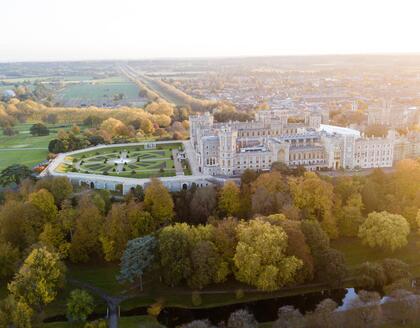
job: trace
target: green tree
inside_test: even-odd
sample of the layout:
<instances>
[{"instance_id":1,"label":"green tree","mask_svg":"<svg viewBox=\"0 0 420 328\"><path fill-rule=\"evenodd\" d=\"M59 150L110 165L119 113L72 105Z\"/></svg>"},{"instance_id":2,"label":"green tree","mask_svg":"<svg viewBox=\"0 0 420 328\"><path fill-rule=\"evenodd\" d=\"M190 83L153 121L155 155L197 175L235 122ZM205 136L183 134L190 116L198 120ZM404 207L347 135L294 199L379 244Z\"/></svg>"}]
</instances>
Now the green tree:
<instances>
[{"instance_id":1,"label":"green tree","mask_svg":"<svg viewBox=\"0 0 420 328\"><path fill-rule=\"evenodd\" d=\"M406 219L400 215L388 213L384 211L382 212L376 212L370 213L364 223L360 226L358 235L364 244L373 247L379 247L388 250L393 251L408 244L407 238L410 231L410 227Z\"/></svg>"},{"instance_id":2,"label":"green tree","mask_svg":"<svg viewBox=\"0 0 420 328\"><path fill-rule=\"evenodd\" d=\"M66 152L67 149L63 141L59 139L54 139L49 142L48 147L49 152L56 154Z\"/></svg>"},{"instance_id":3,"label":"green tree","mask_svg":"<svg viewBox=\"0 0 420 328\"><path fill-rule=\"evenodd\" d=\"M166 283L172 286L178 285L183 279L187 279L191 274L191 264L190 253L192 240L189 228L187 224L183 223L165 227L159 232L159 246L160 262L163 273L163 276Z\"/></svg>"},{"instance_id":4,"label":"green tree","mask_svg":"<svg viewBox=\"0 0 420 328\"><path fill-rule=\"evenodd\" d=\"M173 218L173 212L174 204L171 196L168 190L164 186L160 180L152 177L150 184L146 188L144 201L145 209L150 212L152 216L156 219L161 221Z\"/></svg>"},{"instance_id":5,"label":"green tree","mask_svg":"<svg viewBox=\"0 0 420 328\"><path fill-rule=\"evenodd\" d=\"M88 317L93 311L95 306L93 297L85 290L75 289L70 294L67 300L67 318L71 321L82 321L82 322L86 321Z\"/></svg>"},{"instance_id":6,"label":"green tree","mask_svg":"<svg viewBox=\"0 0 420 328\"><path fill-rule=\"evenodd\" d=\"M30 129L30 132L32 136L45 136L49 135L49 130L45 125L41 123L37 123L37 124L32 125Z\"/></svg>"},{"instance_id":7,"label":"green tree","mask_svg":"<svg viewBox=\"0 0 420 328\"><path fill-rule=\"evenodd\" d=\"M117 279L120 281L127 281L131 283L137 280L139 281L141 290L143 289L142 278L143 275L153 262L154 258L155 251L157 244L155 237L149 235L128 241L127 245L121 260L120 270L120 274Z\"/></svg>"},{"instance_id":8,"label":"green tree","mask_svg":"<svg viewBox=\"0 0 420 328\"><path fill-rule=\"evenodd\" d=\"M15 297L10 295L0 302L0 327L3 328L15 327L18 328L32 328L32 319L34 315L34 311L25 303L22 301L16 301Z\"/></svg>"},{"instance_id":9,"label":"green tree","mask_svg":"<svg viewBox=\"0 0 420 328\"><path fill-rule=\"evenodd\" d=\"M17 247L13 247L9 242L0 242L0 281L12 277L18 267L18 262L20 257L20 253Z\"/></svg>"},{"instance_id":10,"label":"green tree","mask_svg":"<svg viewBox=\"0 0 420 328\"><path fill-rule=\"evenodd\" d=\"M335 288L341 286L343 281L347 274L347 269L343 253L333 248L329 248L321 253L317 264L317 276L319 280L326 281L330 286Z\"/></svg>"},{"instance_id":11,"label":"green tree","mask_svg":"<svg viewBox=\"0 0 420 328\"><path fill-rule=\"evenodd\" d=\"M19 164L14 164L7 167L0 172L0 185L5 186L9 185L13 183L19 185L22 180L31 176L32 172L27 166Z\"/></svg>"},{"instance_id":12,"label":"green tree","mask_svg":"<svg viewBox=\"0 0 420 328\"><path fill-rule=\"evenodd\" d=\"M8 284L8 289L18 302L21 301L38 310L42 309L46 305L52 302L57 295L58 289L64 285L65 268L63 263L60 260L58 254L49 252L45 247L32 250L15 276L13 281Z\"/></svg>"},{"instance_id":13,"label":"green tree","mask_svg":"<svg viewBox=\"0 0 420 328\"><path fill-rule=\"evenodd\" d=\"M238 242L234 257L234 261L236 269L235 274L237 280L253 285L263 290L276 290L288 283L294 281L295 274L303 265L302 261L293 256L286 256L285 253L287 246L287 235L281 227L272 225L259 219L255 219L248 222L241 222L237 228L237 234Z\"/></svg>"}]
</instances>

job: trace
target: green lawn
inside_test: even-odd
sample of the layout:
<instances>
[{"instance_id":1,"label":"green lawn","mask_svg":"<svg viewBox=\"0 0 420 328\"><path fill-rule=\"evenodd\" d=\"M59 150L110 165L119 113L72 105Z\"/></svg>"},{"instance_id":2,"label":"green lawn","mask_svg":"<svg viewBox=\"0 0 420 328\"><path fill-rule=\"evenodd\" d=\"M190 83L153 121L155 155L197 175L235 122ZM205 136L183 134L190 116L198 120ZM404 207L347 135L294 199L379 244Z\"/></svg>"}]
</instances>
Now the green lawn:
<instances>
[{"instance_id":1,"label":"green lawn","mask_svg":"<svg viewBox=\"0 0 420 328\"><path fill-rule=\"evenodd\" d=\"M165 327L158 323L158 322L154 317L146 316L133 316L131 317L121 317L119 321L119 327L124 328L156 328ZM43 324L42 327L49 328L81 328L85 325L67 322L57 322L55 323L51 323Z\"/></svg>"},{"instance_id":2,"label":"green lawn","mask_svg":"<svg viewBox=\"0 0 420 328\"><path fill-rule=\"evenodd\" d=\"M331 242L331 246L343 252L346 260L346 262L350 269L353 269L365 261L376 261L388 258L396 258L405 262L411 266L411 272L415 275L420 275L420 255L418 243L420 243L420 236L414 233L409 236L408 245L394 252L388 252L375 248L371 248L362 244L358 238L343 238Z\"/></svg>"},{"instance_id":3,"label":"green lawn","mask_svg":"<svg viewBox=\"0 0 420 328\"><path fill-rule=\"evenodd\" d=\"M48 154L48 147L49 141L55 138L58 128L64 125L49 126L50 130L50 134L47 136L34 137L29 132L30 128L34 123L23 123L25 124L20 124L14 127L15 130L19 131L19 134L12 136L4 136L0 131L0 170L1 170L10 165L15 164L22 164L31 167L46 159Z\"/></svg>"}]
</instances>

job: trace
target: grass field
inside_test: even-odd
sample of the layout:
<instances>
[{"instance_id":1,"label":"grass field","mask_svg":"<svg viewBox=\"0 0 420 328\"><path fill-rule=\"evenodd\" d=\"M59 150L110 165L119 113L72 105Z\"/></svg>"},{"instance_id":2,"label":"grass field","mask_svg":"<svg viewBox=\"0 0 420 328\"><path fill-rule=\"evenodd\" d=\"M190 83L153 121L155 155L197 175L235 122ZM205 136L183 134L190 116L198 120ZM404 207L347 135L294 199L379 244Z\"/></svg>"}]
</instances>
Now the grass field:
<instances>
[{"instance_id":1,"label":"grass field","mask_svg":"<svg viewBox=\"0 0 420 328\"><path fill-rule=\"evenodd\" d=\"M144 146L112 147L79 153L73 156L65 158L65 163L59 166L57 172L78 172L92 174L104 174L112 176L139 178L146 178L154 176L159 177L166 176L175 176L176 172L172 154L172 150L182 146L178 142L171 144L165 144L157 145L157 149L144 149ZM122 160L126 163L118 163L118 160Z\"/></svg>"},{"instance_id":2,"label":"grass field","mask_svg":"<svg viewBox=\"0 0 420 328\"><path fill-rule=\"evenodd\" d=\"M411 266L411 271L413 275L420 276L420 255L417 243L420 243L420 236L413 233L409 237L407 246L404 247L393 252L389 252L378 249L368 247L363 245L358 238L342 238L338 240L332 241L331 246L343 252L345 256L346 262L350 270L355 268L362 263L366 261L378 261L387 258L396 258L405 262Z\"/></svg>"},{"instance_id":3,"label":"grass field","mask_svg":"<svg viewBox=\"0 0 420 328\"><path fill-rule=\"evenodd\" d=\"M56 95L56 100L67 106L94 105L103 105L107 106L116 105L122 103L134 103L138 105L144 104L146 100L139 96L139 91L138 87L127 79L123 77L116 76L110 78L97 80L81 81L81 83L73 84L69 84ZM114 96L120 94L120 93L124 95L122 100L114 101Z\"/></svg>"},{"instance_id":4,"label":"grass field","mask_svg":"<svg viewBox=\"0 0 420 328\"><path fill-rule=\"evenodd\" d=\"M47 136L34 137L29 132L30 128L34 123L25 123L17 125L14 129L18 130L19 134L12 136L8 136L0 135L0 170L1 170L10 165L15 164L22 164L31 167L46 159L48 152L48 145L49 141L55 138L59 126L49 126L50 130L50 134Z\"/></svg>"}]
</instances>

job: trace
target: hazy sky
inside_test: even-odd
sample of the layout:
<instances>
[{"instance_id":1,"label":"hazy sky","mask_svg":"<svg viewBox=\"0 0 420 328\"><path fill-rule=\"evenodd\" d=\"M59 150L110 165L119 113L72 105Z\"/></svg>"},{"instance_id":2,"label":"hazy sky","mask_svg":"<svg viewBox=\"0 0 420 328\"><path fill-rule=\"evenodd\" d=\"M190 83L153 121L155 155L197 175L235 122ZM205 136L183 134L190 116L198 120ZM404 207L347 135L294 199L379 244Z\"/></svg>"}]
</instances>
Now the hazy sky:
<instances>
[{"instance_id":1,"label":"hazy sky","mask_svg":"<svg viewBox=\"0 0 420 328\"><path fill-rule=\"evenodd\" d=\"M163 57L247 56L260 55L315 54L391 52L420 52L420 0L414 0L206 0L16 0L10 1L0 0L0 61L36 60L111 59L133 59Z\"/></svg>"}]
</instances>

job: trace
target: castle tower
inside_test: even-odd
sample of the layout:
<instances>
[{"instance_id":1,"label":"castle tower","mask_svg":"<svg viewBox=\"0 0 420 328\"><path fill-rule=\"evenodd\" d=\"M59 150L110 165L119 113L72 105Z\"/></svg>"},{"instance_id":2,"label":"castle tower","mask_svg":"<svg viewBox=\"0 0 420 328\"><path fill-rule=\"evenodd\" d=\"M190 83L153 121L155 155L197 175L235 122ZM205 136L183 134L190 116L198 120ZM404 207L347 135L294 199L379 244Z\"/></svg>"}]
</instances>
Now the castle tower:
<instances>
[{"instance_id":1,"label":"castle tower","mask_svg":"<svg viewBox=\"0 0 420 328\"><path fill-rule=\"evenodd\" d=\"M222 127L219 132L219 155L221 174L231 176L235 174L234 169L235 166L236 148L238 133L236 129L232 129L229 125L229 127Z\"/></svg>"}]
</instances>

